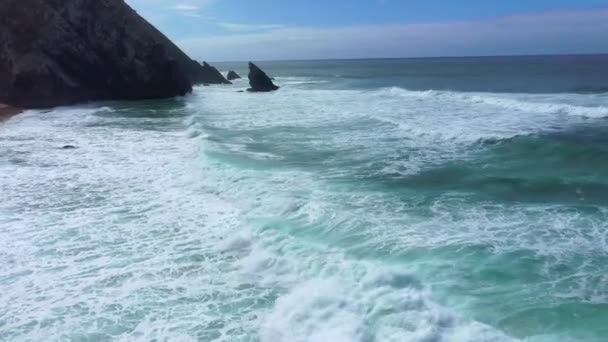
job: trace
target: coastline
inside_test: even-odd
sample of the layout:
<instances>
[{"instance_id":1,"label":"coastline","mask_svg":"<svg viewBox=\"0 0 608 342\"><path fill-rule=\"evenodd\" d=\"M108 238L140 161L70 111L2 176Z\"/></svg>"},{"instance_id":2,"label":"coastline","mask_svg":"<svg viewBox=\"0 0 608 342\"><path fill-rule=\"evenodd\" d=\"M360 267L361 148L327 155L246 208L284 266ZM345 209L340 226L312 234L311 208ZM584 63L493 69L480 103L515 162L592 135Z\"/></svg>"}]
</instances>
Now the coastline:
<instances>
[{"instance_id":1,"label":"coastline","mask_svg":"<svg viewBox=\"0 0 608 342\"><path fill-rule=\"evenodd\" d=\"M0 122L3 122L7 120L13 116L23 112L23 110L18 108L13 107L5 104L0 103Z\"/></svg>"}]
</instances>

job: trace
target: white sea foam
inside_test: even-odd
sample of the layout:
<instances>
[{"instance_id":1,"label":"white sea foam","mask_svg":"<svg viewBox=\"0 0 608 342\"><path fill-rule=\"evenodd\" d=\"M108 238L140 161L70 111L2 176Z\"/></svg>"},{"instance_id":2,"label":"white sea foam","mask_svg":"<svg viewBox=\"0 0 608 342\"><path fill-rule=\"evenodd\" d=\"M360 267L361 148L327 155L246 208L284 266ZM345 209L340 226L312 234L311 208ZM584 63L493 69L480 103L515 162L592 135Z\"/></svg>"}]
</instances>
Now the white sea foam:
<instances>
[{"instance_id":1,"label":"white sea foam","mask_svg":"<svg viewBox=\"0 0 608 342\"><path fill-rule=\"evenodd\" d=\"M261 330L261 341L272 341L337 341L341 342L377 340L386 341L484 341L489 339L493 341L506 341L510 339L498 332L475 322L462 321L444 309L429 301L428 295L414 284L400 284L402 274L386 273L375 277L369 276L354 283L338 277L327 280L313 280L297 285L287 294L278 299L273 309L264 319Z\"/></svg>"},{"instance_id":2,"label":"white sea foam","mask_svg":"<svg viewBox=\"0 0 608 342\"><path fill-rule=\"evenodd\" d=\"M396 87L384 90L389 94L413 98L426 98L466 102L474 104L483 104L503 108L507 110L524 112L531 114L537 113L548 114L563 114L581 116L592 118L599 118L608 117L608 105L585 106L568 104L563 102L565 98L575 96L580 97L593 98L593 95L554 94L551 99L557 102L543 102L549 98L545 95L514 94L474 93L430 90L428 91L412 91Z\"/></svg>"},{"instance_id":3,"label":"white sea foam","mask_svg":"<svg viewBox=\"0 0 608 342\"><path fill-rule=\"evenodd\" d=\"M4 261L0 267L0 295L1 317L0 340L43 340L96 339L150 340L155 338L175 340L196 340L219 333L217 328L204 326L215 321L204 304L198 309L185 309L193 303L205 303L206 295L215 291L209 281L221 264L204 261L215 257L211 251L223 235L222 230L236 227L237 220L230 205L222 201L208 189L202 189L196 173L188 167L198 147L197 141L184 140L181 131L166 131L166 126L176 119L159 120L158 127L164 130L140 130L136 118L122 128L106 124L114 119L98 115L100 110L71 108L21 117L2 126L3 153L21 153L20 161L10 158L0 164L3 170L0 182L3 196L0 206L0 230L3 242L0 252ZM63 150L55 148L67 143L79 146L77 150ZM198 324L202 324L196 334L188 329Z\"/></svg>"},{"instance_id":4,"label":"white sea foam","mask_svg":"<svg viewBox=\"0 0 608 342\"><path fill-rule=\"evenodd\" d=\"M112 108L74 107L18 116L0 128L0 190L4 199L0 203L0 287L0 340L80 340L263 341L509 341L504 332L476 321L479 316L466 292L446 299L430 288L457 288L476 272L464 273L452 259L436 255L422 260L401 256L405 251L456 246L466 249L489 245L499 255L524 250L547 260L542 266L546 272L573 257L573 253L599 253L606 248L605 222L539 204L532 206L471 206L457 196L437 196L422 214L415 193L406 199L372 190L356 191L357 184L340 184L344 176L357 180L359 168L376 169L380 177L392 172L399 176L415 174L430 164L467 156L462 148L479 139L507 137L545 131L557 124L567 124L559 111L537 110L535 116L519 108L505 116L508 104L427 93L402 94L402 90L299 90L291 86L271 94L235 93L239 86L197 87L184 106L191 117L141 118L117 115ZM572 281L550 277L564 298L588 297L593 304L605 301L604 289L583 275ZM67 143L80 147L75 150L58 149ZM542 228L543 234L531 232L530 225ZM352 165L339 163L347 155ZM590 227L582 232L574 226Z\"/></svg>"},{"instance_id":5,"label":"white sea foam","mask_svg":"<svg viewBox=\"0 0 608 342\"><path fill-rule=\"evenodd\" d=\"M308 77L276 77L275 79L276 83L281 85L284 86L299 85L312 84L320 84L329 83L329 81L316 78Z\"/></svg>"},{"instance_id":6,"label":"white sea foam","mask_svg":"<svg viewBox=\"0 0 608 342\"><path fill-rule=\"evenodd\" d=\"M450 246L460 246L471 253L507 255L525 251L540 263L540 268L549 275L552 269L581 253L588 255L602 254L606 239L605 215L585 216L573 211L540 203L516 205L472 205L458 194L440 196L430 203L429 213L421 216L416 192L407 201L398 196L388 198L383 192L344 193L339 185L335 193L322 181L314 179L322 165L325 178L339 177L344 174L356 179L356 163L345 171L342 167L331 168L338 158L331 155L297 169L276 169L264 176L248 171L237 176L223 175L226 184L224 193L236 198L257 198L246 211L253 217L272 217L277 215L289 221L263 224L263 231L285 231L313 244L338 244L347 239L358 250L382 250L391 255L418 248L434 250ZM451 92L441 95L418 92L403 94L401 89L370 91L348 90L311 90L304 92L292 89L270 94L235 94L225 88L199 94L214 116L201 118L215 130L233 132L247 126L246 136L259 144L290 140L290 151L283 146L269 147L269 151L281 156L312 150L320 154L328 150L348 156L350 161L376 161L378 177L399 179L442 163L467 158L469 144L485 139L500 139L529 134L547 133L584 122L585 118L563 112L539 109L535 112L507 108L491 101L455 97ZM301 309L294 302L317 306L315 299L306 302L299 287L308 288L309 281L320 286L351 284L348 290L341 288L338 293L345 297L351 290L353 299L365 297L349 279L334 274L342 269L370 269L356 262L344 261L344 266L327 266L326 277L290 272L298 267L266 249L255 250L240 262L241 270L266 288L281 284L288 289L284 303L279 300L269 319L265 320L263 332L268 339L307 339L331 337L348 339L355 335L361 340L362 323L370 320L353 310L323 309L335 313L326 317L335 331L318 322L318 329L298 330L319 321L313 314L308 322L297 319L309 315L308 309ZM555 288L576 289L562 294L598 303L606 298L606 288L594 289L593 283L570 282L551 274L543 286L554 286L552 294L561 295ZM435 268L455 270L444 275L430 274L425 276L444 283L447 276L457 282L466 280L467 276L449 260L437 259L428 264L414 265L415 274L425 274ZM516 101L548 101L578 103L592 102L587 95L530 95ZM440 339L470 340L465 333L452 330ZM317 271L324 268L298 254L297 261ZM206 146L211 152L231 150L230 144L219 143ZM534 296L540 301L555 298L530 294L532 289L519 294ZM254 177L256 181L243 187L242 178ZM349 318L341 326L335 320L342 315ZM599 265L589 265L589 272L597 272ZM403 340L414 337L396 332ZM273 270L268 278L261 275L268 269ZM292 335L280 335L283 330L294 331ZM283 253L294 248L277 247ZM267 245L282 246L280 240ZM273 329L271 321L283 328ZM497 98L511 95L491 94ZM590 279L587 271L581 278ZM321 259L319 252L310 253ZM508 330L519 331L515 325ZM408 151L405 157L400 149Z\"/></svg>"}]
</instances>

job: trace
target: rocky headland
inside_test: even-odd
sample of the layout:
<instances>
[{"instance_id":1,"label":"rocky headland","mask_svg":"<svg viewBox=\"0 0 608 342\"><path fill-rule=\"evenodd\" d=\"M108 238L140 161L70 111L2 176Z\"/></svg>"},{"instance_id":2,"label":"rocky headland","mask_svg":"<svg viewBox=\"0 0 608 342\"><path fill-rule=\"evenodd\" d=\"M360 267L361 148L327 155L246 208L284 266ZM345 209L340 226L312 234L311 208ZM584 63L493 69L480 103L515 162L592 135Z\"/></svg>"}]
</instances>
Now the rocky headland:
<instances>
[{"instance_id":1,"label":"rocky headland","mask_svg":"<svg viewBox=\"0 0 608 342\"><path fill-rule=\"evenodd\" d=\"M200 63L190 58L163 34L139 15L122 0L1 0L0 7L1 18L0 23L0 118L6 118L24 109L53 107L93 101L114 100L139 100L180 96L192 91L192 85L230 84L232 80L241 78L236 72L230 70L226 79L219 70L205 62ZM265 92L279 89L267 75L253 63L249 63L249 79L252 92Z\"/></svg>"},{"instance_id":2,"label":"rocky headland","mask_svg":"<svg viewBox=\"0 0 608 342\"><path fill-rule=\"evenodd\" d=\"M214 84L229 82L222 77L218 79L214 70L191 59L164 35L140 16L122 0L1 0L0 7L1 18L0 23L0 102L23 108L44 108L90 101L107 100L134 100L171 97L185 94L191 91L193 84L206 83Z\"/></svg>"}]
</instances>

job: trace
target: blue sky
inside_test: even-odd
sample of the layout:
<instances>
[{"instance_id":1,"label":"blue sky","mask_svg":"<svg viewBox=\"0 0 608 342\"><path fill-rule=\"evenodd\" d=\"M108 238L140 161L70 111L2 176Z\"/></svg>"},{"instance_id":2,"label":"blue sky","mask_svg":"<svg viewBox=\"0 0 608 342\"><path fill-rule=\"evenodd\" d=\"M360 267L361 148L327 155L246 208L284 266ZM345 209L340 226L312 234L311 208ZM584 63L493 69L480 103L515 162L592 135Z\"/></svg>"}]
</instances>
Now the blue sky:
<instances>
[{"instance_id":1,"label":"blue sky","mask_svg":"<svg viewBox=\"0 0 608 342\"><path fill-rule=\"evenodd\" d=\"M172 39L194 58L212 61L247 60L398 57L488 55L521 54L582 53L608 53L608 0L462 0L458 1L438 0L177 0L126 0L130 5Z\"/></svg>"}]
</instances>

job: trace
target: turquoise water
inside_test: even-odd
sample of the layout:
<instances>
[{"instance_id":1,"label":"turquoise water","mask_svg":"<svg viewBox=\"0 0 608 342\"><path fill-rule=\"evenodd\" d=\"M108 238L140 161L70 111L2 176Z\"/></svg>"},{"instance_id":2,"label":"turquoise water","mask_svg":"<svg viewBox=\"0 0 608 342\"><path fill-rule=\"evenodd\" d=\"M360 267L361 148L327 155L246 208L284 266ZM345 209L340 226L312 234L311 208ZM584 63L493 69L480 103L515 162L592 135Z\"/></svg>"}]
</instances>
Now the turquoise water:
<instances>
[{"instance_id":1,"label":"turquoise water","mask_svg":"<svg viewBox=\"0 0 608 342\"><path fill-rule=\"evenodd\" d=\"M260 63L283 88L272 94L237 93L247 85L244 79L231 86L197 87L192 95L172 100L110 103L25 112L0 127L0 341L459 341L605 341L608 335L608 125L607 60L606 56L497 59L393 60ZM79 147L73 151L60 148L67 144ZM237 68L246 66L226 64L221 69Z\"/></svg>"}]
</instances>

